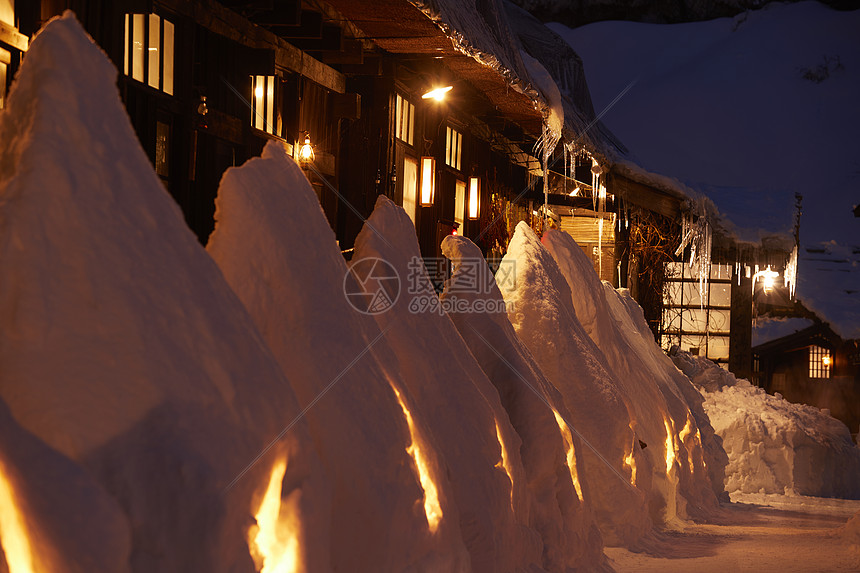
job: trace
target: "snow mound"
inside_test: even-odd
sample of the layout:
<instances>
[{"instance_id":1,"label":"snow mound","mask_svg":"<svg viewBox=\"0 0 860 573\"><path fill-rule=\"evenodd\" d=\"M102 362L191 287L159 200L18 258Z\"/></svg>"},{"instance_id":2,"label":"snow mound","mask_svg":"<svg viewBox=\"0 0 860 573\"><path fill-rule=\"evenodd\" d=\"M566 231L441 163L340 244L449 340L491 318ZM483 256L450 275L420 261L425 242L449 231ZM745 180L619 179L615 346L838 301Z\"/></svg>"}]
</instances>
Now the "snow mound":
<instances>
[{"instance_id":1,"label":"snow mound","mask_svg":"<svg viewBox=\"0 0 860 573\"><path fill-rule=\"evenodd\" d=\"M539 532L544 545L542 567L548 571L562 571L580 566L582 562L597 563L602 542L594 521L589 498L580 500L576 492L578 468L582 466L582 441L560 424L572 418L557 390L548 382L515 332L507 316L503 299L491 271L478 247L467 238L460 236L447 236L442 243L442 253L452 261L454 269L441 298L450 317L486 375L496 388L513 425L522 441L521 452L527 486L532 495L533 504L529 510L529 525ZM572 443L572 454L569 459L566 439ZM572 469L564 462L567 458L573 465Z\"/></svg>"},{"instance_id":2,"label":"snow mound","mask_svg":"<svg viewBox=\"0 0 860 573\"><path fill-rule=\"evenodd\" d=\"M129 571L130 525L116 501L79 466L19 426L14 420L4 402L0 398L0 539L2 546L0 553L0 571L36 571L48 573L86 573L94 571L125 573Z\"/></svg>"},{"instance_id":3,"label":"snow mound","mask_svg":"<svg viewBox=\"0 0 860 573\"><path fill-rule=\"evenodd\" d=\"M312 406L306 413L312 438L333 483L332 516L331 558L334 571L401 571L413 567L430 570L456 570L465 553L456 522L445 521L438 530L430 532L422 503L423 493L409 457L410 431L394 389L414 403L402 382L389 381L372 354L367 353L380 333L374 318L358 313L348 302L343 289L344 278L349 272L315 195L301 169L278 142L268 142L261 157L252 159L241 167L230 169L223 175L216 204L216 227L206 247L250 312L286 374L303 407Z\"/></svg>"},{"instance_id":4,"label":"snow mound","mask_svg":"<svg viewBox=\"0 0 860 573\"><path fill-rule=\"evenodd\" d=\"M779 396L770 395L745 380L740 380L707 359L677 350L672 359L700 390L705 398L704 407L716 432L722 439L729 461L726 471L726 488L727 492L792 494L809 496L860 499L860 448L852 441L850 432L845 425L817 408L807 405L790 403Z\"/></svg>"},{"instance_id":5,"label":"snow mound","mask_svg":"<svg viewBox=\"0 0 860 573\"><path fill-rule=\"evenodd\" d=\"M583 451L584 467L579 476L586 497L590 496L598 522L608 544L632 545L650 530L648 502L646 493L651 491L651 468L634 431L631 416L627 408L629 398L607 369L605 358L591 340L578 320L571 301L570 289L556 262L531 229L522 221L517 227L496 279L508 308L508 316L516 332L548 380L559 390L572 417L569 421L587 444ZM654 519L662 522L666 510L674 517L667 499L661 504L655 504ZM660 443L648 445L661 448Z\"/></svg>"},{"instance_id":6,"label":"snow mound","mask_svg":"<svg viewBox=\"0 0 860 573\"><path fill-rule=\"evenodd\" d=\"M385 311L375 315L386 338L372 352L396 357L391 375L401 378L414 399L409 409L426 422L425 431L427 447L438 455L440 465L428 468L434 481L449 475L450 492L447 505L442 504L443 519L458 519L473 571L528 570L541 562L542 545L539 534L527 526L529 501L520 454L520 440L512 426L495 389L471 354L451 321L438 306L438 299L424 269L414 228L408 214L384 196L379 196L373 212L356 239L352 267L357 277L364 276L360 267L376 259L383 261L401 280L400 294Z\"/></svg>"},{"instance_id":7,"label":"snow mound","mask_svg":"<svg viewBox=\"0 0 860 573\"><path fill-rule=\"evenodd\" d=\"M659 485L663 497L673 494L673 482L677 480L682 508L678 514L702 516L718 507L717 496L723 494L723 469L728 461L702 408L702 399L690 382L672 363L656 345L639 306L626 292L617 292L608 282L601 283L589 259L569 234L555 230L547 230L541 241L555 259L570 288L571 302L584 329L604 354L616 381L628 396L633 426L638 438L651 446L642 452L649 458L655 485ZM675 460L667 473L666 468L670 457ZM715 472L713 483L707 470Z\"/></svg>"},{"instance_id":8,"label":"snow mound","mask_svg":"<svg viewBox=\"0 0 860 573\"><path fill-rule=\"evenodd\" d=\"M129 122L117 90L115 69L69 12L51 22L34 38L0 118L0 367L0 394L18 425L56 451L80 465L120 506L131 528L131 571L250 571L249 529L267 490L273 465L285 466L273 506L277 510L283 495L293 514L289 516L299 547L325 537L303 505L321 502L308 484L320 481L305 424L299 422L279 440L272 441L299 412L297 401L249 316L216 267L185 224L181 212L160 183ZM66 562L81 562L88 545L53 547ZM110 535L104 540L106 554L122 542ZM276 521L270 528L281 532L287 524ZM22 478L38 484L37 475ZM121 525L112 536L124 535Z\"/></svg>"}]
</instances>

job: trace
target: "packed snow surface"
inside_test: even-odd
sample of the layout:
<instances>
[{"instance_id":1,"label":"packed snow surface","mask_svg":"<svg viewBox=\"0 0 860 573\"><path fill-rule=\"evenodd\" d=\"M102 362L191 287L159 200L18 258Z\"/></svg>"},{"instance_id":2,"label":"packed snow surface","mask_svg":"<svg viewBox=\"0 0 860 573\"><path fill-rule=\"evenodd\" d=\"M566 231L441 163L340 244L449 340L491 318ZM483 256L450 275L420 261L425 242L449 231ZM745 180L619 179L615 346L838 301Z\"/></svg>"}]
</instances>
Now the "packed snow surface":
<instances>
[{"instance_id":1,"label":"packed snow surface","mask_svg":"<svg viewBox=\"0 0 860 573\"><path fill-rule=\"evenodd\" d=\"M702 398L689 381L672 363L656 344L639 306L626 291L618 292L608 283L600 281L590 260L569 234L552 229L543 234L542 243L555 259L570 288L571 303L581 324L593 342L604 354L615 379L629 397L628 407L638 439L652 446L642 451L650 460L656 484L665 480L666 460L672 455L678 462L677 473L679 492L689 514L703 516L717 507L717 498L723 494L724 468L727 462L725 454L702 408Z\"/></svg>"},{"instance_id":2,"label":"packed snow surface","mask_svg":"<svg viewBox=\"0 0 860 573\"><path fill-rule=\"evenodd\" d=\"M860 338L860 262L857 221L851 210L857 204L858 170L856 134L860 121L860 34L860 11L837 11L813 1L789 4L770 3L763 9L705 22L665 25L605 21L573 29L554 23L549 26L565 38L583 59L596 110L601 110L634 79L636 85L602 117L647 169L675 177L693 189L707 194L734 225L741 239L756 242L767 234L791 235L794 218L794 193L804 194L797 296L806 306L823 316L843 338Z\"/></svg>"},{"instance_id":3,"label":"packed snow surface","mask_svg":"<svg viewBox=\"0 0 860 573\"><path fill-rule=\"evenodd\" d=\"M303 409L312 404L306 414L313 440L332 482L331 539L333 571L401 571L413 567L429 570L461 570L467 557L456 519L443 519L441 524L429 523L423 506L424 493L407 449L411 447L410 431L398 395L411 405L415 402L402 380L389 378L370 350L379 340L380 330L372 317L358 313L348 302L342 287L348 270L315 194L305 175L280 143L269 142L262 155L224 173L216 202L216 227L207 248L251 314L290 381ZM424 422L421 411L411 413L413 420ZM305 566L316 571L321 567L309 561ZM442 489L443 503L451 503ZM397 372L393 365L386 372Z\"/></svg>"},{"instance_id":4,"label":"packed snow surface","mask_svg":"<svg viewBox=\"0 0 860 573\"><path fill-rule=\"evenodd\" d=\"M516 334L507 316L504 302L493 275L479 248L466 237L449 235L442 242L442 253L452 261L454 269L441 298L449 315L484 372L499 392L500 398L522 442L521 451L527 486L533 496L528 523L539 532L544 545L542 565L548 572L579 568L584 547L601 545L600 535L593 520L590 496L580 496L579 472L583 471L583 443L565 424L572 419L557 389L548 381Z\"/></svg>"},{"instance_id":5,"label":"packed snow surface","mask_svg":"<svg viewBox=\"0 0 860 573\"><path fill-rule=\"evenodd\" d=\"M716 432L722 439L729 461L726 471L726 490L730 492L794 494L798 495L860 499L860 448L853 441L847 427L827 413L808 405L790 403L778 395L770 395L745 380L740 380L707 359L679 351L672 356L675 364L688 375L705 397L704 407Z\"/></svg>"},{"instance_id":6,"label":"packed snow surface","mask_svg":"<svg viewBox=\"0 0 860 573\"><path fill-rule=\"evenodd\" d=\"M388 309L375 315L388 345L385 352L395 357L394 367L415 400L410 406L426 421L425 434L428 449L437 453L439 461L428 469L436 481L449 475L448 504L442 504L442 519L458 519L473 571L515 570L538 566L542 561L541 535L527 523L531 492L526 486L520 452L521 442L501 402L498 391L487 378L447 315L439 309L437 296L424 269L414 226L405 211L383 196L379 196L373 212L356 239L352 265L357 277L364 276L362 266L381 259L401 278L402 288ZM582 564L597 568L603 559L600 544L577 540L572 542Z\"/></svg>"},{"instance_id":7,"label":"packed snow surface","mask_svg":"<svg viewBox=\"0 0 860 573\"><path fill-rule=\"evenodd\" d=\"M312 490L321 480L303 421L280 439L273 441L300 406L248 314L215 265L186 226L179 208L165 191L137 139L118 95L115 69L69 12L49 23L33 41L0 118L0 394L13 419L3 423L23 441L3 450L3 473L12 498L32 510L22 527L33 556L50 556L39 571L98 570L164 571L252 571L248 537L275 459L285 465L277 498L288 498L295 534L311 540L325 537L302 508L321 501ZM70 495L78 489L88 509L75 511L75 500L59 503L53 513L41 504L64 491ZM36 443L29 459L20 458L22 443ZM36 470L64 467L62 476L39 475ZM91 535L101 535L101 547L92 551ZM56 534L75 526L79 537ZM117 563L131 545L125 565ZM105 528L89 521L104 518Z\"/></svg>"}]
</instances>

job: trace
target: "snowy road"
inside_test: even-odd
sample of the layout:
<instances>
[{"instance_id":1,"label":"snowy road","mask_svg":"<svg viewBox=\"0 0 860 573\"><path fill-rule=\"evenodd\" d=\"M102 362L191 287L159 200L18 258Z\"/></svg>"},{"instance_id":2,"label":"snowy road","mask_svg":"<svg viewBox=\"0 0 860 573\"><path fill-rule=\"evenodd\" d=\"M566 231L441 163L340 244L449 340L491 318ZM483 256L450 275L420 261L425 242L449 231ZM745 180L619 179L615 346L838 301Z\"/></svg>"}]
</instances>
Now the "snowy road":
<instances>
[{"instance_id":1,"label":"snowy road","mask_svg":"<svg viewBox=\"0 0 860 573\"><path fill-rule=\"evenodd\" d=\"M682 531L667 533L657 545L646 553L634 553L620 548L606 548L606 552L618 573L630 571L642 572L657 571L664 573L673 571L726 573L747 571L788 573L795 572L860 571L860 554L843 540L838 529L860 508L860 501L827 500L812 498L792 498L780 496L743 496L743 503L726 504L719 519L712 523L687 525Z\"/></svg>"}]
</instances>

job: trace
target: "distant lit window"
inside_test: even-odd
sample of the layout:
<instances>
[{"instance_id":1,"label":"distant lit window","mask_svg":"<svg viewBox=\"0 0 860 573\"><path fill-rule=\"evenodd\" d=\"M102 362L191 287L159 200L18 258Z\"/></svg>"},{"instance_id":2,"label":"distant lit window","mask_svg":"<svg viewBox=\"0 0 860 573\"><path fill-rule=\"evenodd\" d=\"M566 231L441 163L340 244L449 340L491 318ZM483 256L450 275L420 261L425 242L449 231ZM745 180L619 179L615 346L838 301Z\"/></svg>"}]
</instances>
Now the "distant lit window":
<instances>
[{"instance_id":1,"label":"distant lit window","mask_svg":"<svg viewBox=\"0 0 860 573\"><path fill-rule=\"evenodd\" d=\"M809 377L823 379L830 378L833 358L828 349L815 345L809 347Z\"/></svg>"},{"instance_id":2,"label":"distant lit window","mask_svg":"<svg viewBox=\"0 0 860 573\"><path fill-rule=\"evenodd\" d=\"M171 131L171 126L167 123L161 121L157 121L156 126L156 138L155 169L157 174L165 181L169 178L170 172L170 153Z\"/></svg>"},{"instance_id":3,"label":"distant lit window","mask_svg":"<svg viewBox=\"0 0 860 573\"><path fill-rule=\"evenodd\" d=\"M402 141L409 145L413 145L414 133L414 122L415 108L413 104L397 93L395 105L395 136Z\"/></svg>"},{"instance_id":4,"label":"distant lit window","mask_svg":"<svg viewBox=\"0 0 860 573\"><path fill-rule=\"evenodd\" d=\"M135 80L172 95L174 91L174 24L156 14L125 14L125 36L123 70L125 74Z\"/></svg>"},{"instance_id":5,"label":"distant lit window","mask_svg":"<svg viewBox=\"0 0 860 573\"><path fill-rule=\"evenodd\" d=\"M283 137L283 120L279 112L280 108L277 102L281 80L275 76L253 75L251 79L251 124L254 128L279 137Z\"/></svg>"},{"instance_id":6,"label":"distant lit window","mask_svg":"<svg viewBox=\"0 0 860 573\"><path fill-rule=\"evenodd\" d=\"M446 165L447 165L457 170L461 170L462 138L462 133L449 126L447 127L446 146Z\"/></svg>"}]
</instances>

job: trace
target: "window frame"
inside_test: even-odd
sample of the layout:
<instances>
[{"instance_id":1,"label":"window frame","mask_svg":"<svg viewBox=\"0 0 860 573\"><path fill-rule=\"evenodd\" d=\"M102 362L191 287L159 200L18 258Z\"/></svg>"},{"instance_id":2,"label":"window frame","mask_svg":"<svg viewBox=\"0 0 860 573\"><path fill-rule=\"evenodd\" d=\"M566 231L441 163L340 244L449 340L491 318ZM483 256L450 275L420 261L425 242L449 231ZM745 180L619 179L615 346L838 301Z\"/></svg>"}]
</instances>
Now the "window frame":
<instances>
[{"instance_id":1,"label":"window frame","mask_svg":"<svg viewBox=\"0 0 860 573\"><path fill-rule=\"evenodd\" d=\"M169 96L175 96L175 68L176 24L171 20L157 12L143 13L130 13L124 13L124 28L123 75L127 78ZM141 43L141 48L136 51L135 46L137 38Z\"/></svg>"}]
</instances>

